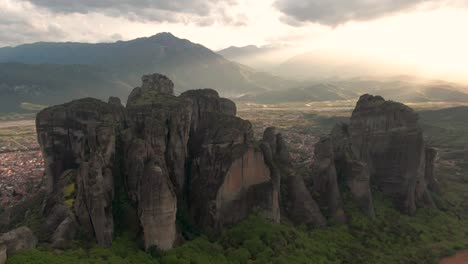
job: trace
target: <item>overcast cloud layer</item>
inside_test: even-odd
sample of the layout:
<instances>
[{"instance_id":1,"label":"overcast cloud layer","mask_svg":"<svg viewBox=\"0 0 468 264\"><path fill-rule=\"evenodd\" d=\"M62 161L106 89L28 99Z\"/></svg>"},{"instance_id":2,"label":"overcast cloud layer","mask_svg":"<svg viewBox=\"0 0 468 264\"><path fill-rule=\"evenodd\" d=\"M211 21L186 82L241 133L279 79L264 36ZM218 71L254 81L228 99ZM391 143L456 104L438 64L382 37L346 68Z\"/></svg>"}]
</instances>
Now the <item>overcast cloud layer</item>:
<instances>
[{"instance_id":1,"label":"overcast cloud layer","mask_svg":"<svg viewBox=\"0 0 468 264\"><path fill-rule=\"evenodd\" d=\"M153 35L160 32L170 32L177 36L204 45L213 50L218 50L229 46L260 45L272 45L286 47L280 59L299 54L303 52L320 50L324 54L343 54L358 55L370 60L397 65L401 68L417 71L421 74L437 78L462 78L468 82L468 51L468 37L465 32L468 27L468 0L0 0L0 46L11 46L40 41L113 42L119 40L127 40ZM344 62L348 59L341 57Z\"/></svg>"},{"instance_id":2,"label":"overcast cloud layer","mask_svg":"<svg viewBox=\"0 0 468 264\"><path fill-rule=\"evenodd\" d=\"M225 11L237 4L237 0L80 0L76 1L64 0L26 0L35 5L53 12L66 14L75 13L85 14L90 13L101 13L115 17L124 17L133 20L142 21L183 23L194 22L202 26L206 26L215 22L215 20L219 20L223 23L240 23L233 20L236 19L232 17Z\"/></svg>"},{"instance_id":3,"label":"overcast cloud layer","mask_svg":"<svg viewBox=\"0 0 468 264\"><path fill-rule=\"evenodd\" d=\"M410 11L419 8L434 8L447 5L458 6L468 5L468 1L460 0L276 0L275 5L279 10L285 14L283 21L292 25L301 25L301 22L311 22L334 26L351 21L363 21L375 19L388 15L404 11Z\"/></svg>"}]
</instances>

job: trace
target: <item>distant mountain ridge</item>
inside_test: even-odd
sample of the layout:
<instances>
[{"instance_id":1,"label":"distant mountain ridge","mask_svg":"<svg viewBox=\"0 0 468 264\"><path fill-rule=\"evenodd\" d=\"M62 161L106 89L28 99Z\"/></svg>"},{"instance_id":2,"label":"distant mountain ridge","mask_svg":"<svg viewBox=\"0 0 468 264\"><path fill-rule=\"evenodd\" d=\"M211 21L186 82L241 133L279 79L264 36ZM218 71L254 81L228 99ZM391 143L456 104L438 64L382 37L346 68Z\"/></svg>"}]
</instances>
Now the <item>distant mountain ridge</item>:
<instances>
[{"instance_id":1,"label":"distant mountain ridge","mask_svg":"<svg viewBox=\"0 0 468 264\"><path fill-rule=\"evenodd\" d=\"M286 81L268 74L258 72L250 68L227 60L204 46L174 36L170 33L160 33L153 36L126 41L120 41L113 43L77 43L71 42L57 43L41 42L13 47L0 48L0 68L5 69L19 63L30 65L24 67L13 67L15 73L9 72L17 78L7 78L0 74L0 94L4 99L8 91L9 99L15 98L15 102L9 104L17 104L22 100L40 101L42 103L61 103L54 100L47 102L48 95L41 92L57 86L63 86L53 91L58 99L61 96L65 98L62 102L70 98L76 97L77 89L85 96L95 96L100 98L100 94L108 94L111 89L115 95L123 96L140 82L140 75L157 72L167 75L174 81L177 93L194 88L215 88L225 96L235 96L273 89L282 88L287 85ZM75 67L81 77L76 79L72 85L57 74L67 70L63 69L57 70L61 66L68 69ZM18 94L11 95L16 87L36 87L36 93L25 98ZM102 77L106 76L107 80L101 80L95 84L96 89L88 89L92 84L88 83L84 87L80 80L93 79L94 72L98 72ZM43 76L37 80L31 72L36 72ZM88 70L77 70L81 67Z\"/></svg>"},{"instance_id":2,"label":"distant mountain ridge","mask_svg":"<svg viewBox=\"0 0 468 264\"><path fill-rule=\"evenodd\" d=\"M468 93L464 92L463 89L455 84L440 81L426 82L412 82L402 77L398 79L377 80L371 79L330 79L318 82L302 82L299 86L289 89L260 92L256 94L250 94L241 97L237 100L264 103L297 102L331 101L340 100L349 100L356 99L360 94L367 93L372 93L379 94L389 99L397 101L417 103L424 102L458 102L463 103L468 102Z\"/></svg>"},{"instance_id":3,"label":"distant mountain ridge","mask_svg":"<svg viewBox=\"0 0 468 264\"><path fill-rule=\"evenodd\" d=\"M229 60L237 62L263 71L267 71L271 72L277 67L278 61L282 61L290 56L289 53L285 53L283 49L279 46L270 45L262 46L250 45L240 47L232 46L218 51L216 52Z\"/></svg>"}]
</instances>

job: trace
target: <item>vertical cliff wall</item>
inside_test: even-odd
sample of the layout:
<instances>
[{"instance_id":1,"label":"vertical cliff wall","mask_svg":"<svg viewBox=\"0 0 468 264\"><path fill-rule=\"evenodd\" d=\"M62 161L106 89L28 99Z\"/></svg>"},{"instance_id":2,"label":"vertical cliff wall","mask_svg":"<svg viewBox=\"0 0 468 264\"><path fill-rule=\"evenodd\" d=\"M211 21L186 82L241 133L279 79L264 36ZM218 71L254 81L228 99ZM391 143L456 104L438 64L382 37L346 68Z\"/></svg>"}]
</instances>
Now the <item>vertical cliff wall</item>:
<instances>
[{"instance_id":1,"label":"vertical cliff wall","mask_svg":"<svg viewBox=\"0 0 468 264\"><path fill-rule=\"evenodd\" d=\"M142 77L142 85L132 91L124 108L118 98L111 97L108 103L89 98L45 109L37 115L38 137L45 159L48 182L48 197L44 213L47 220L45 228L52 234L49 239L54 247L65 247L79 233L84 233L102 246L111 246L114 229L114 210L124 198L133 210L122 212L131 219L133 213L139 228L133 232L140 232L146 249L155 246L163 250L171 249L179 238L176 222L179 205L187 208L194 224L203 230L220 231L223 227L237 223L256 211L275 221L279 221L279 184L273 181L270 169L261 150L255 147L252 128L249 122L236 117L236 106L232 101L220 97L216 91L209 89L188 91L178 97L173 95L173 82L163 75L154 74Z\"/></svg>"}]
</instances>

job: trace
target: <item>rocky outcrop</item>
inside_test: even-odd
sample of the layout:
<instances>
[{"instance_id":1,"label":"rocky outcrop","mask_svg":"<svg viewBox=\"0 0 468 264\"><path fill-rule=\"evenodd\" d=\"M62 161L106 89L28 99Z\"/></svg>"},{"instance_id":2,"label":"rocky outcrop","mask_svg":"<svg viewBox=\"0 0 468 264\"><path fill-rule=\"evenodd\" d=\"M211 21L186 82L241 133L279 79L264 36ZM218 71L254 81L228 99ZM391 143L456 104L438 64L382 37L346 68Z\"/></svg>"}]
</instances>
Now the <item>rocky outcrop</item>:
<instances>
[{"instance_id":1,"label":"rocky outcrop","mask_svg":"<svg viewBox=\"0 0 468 264\"><path fill-rule=\"evenodd\" d=\"M230 115L213 112L203 112L203 117L199 121L197 129L190 138L189 144L191 157L189 206L195 221L202 228L213 228L218 230L225 226L234 224L255 211L259 212L275 221L279 221L279 189L274 183L271 172L265 163L263 153L254 147L253 132L250 122L241 119Z\"/></svg>"},{"instance_id":2,"label":"rocky outcrop","mask_svg":"<svg viewBox=\"0 0 468 264\"><path fill-rule=\"evenodd\" d=\"M352 147L359 159L367 164L372 179L382 192L392 198L396 206L404 212L411 214L415 212L418 203L429 205L433 203L427 192L427 185L425 177L425 144L422 131L418 123L418 116L412 109L402 104L390 101L386 101L380 96L362 95L351 117L349 131Z\"/></svg>"},{"instance_id":3,"label":"rocky outcrop","mask_svg":"<svg viewBox=\"0 0 468 264\"><path fill-rule=\"evenodd\" d=\"M426 147L425 152L425 179L427 183L427 186L429 190L436 193L440 193L440 187L438 182L434 174L435 164L437 157L438 154L436 149L431 147Z\"/></svg>"},{"instance_id":4,"label":"rocky outcrop","mask_svg":"<svg viewBox=\"0 0 468 264\"><path fill-rule=\"evenodd\" d=\"M412 109L400 103L384 100L381 96L363 95L359 100L353 113L349 125L343 124L336 125L331 134L331 141L324 139L332 145L332 152L329 147L325 147L322 140L316 148L316 160L323 160L318 166L323 175L333 175L333 168L335 168L340 180L345 182L357 204L370 218L375 216L370 188L372 182L381 192L392 199L397 208L406 213L413 214L418 206L434 206L428 189L437 190L437 185L433 173L436 151L425 144L422 130L418 124L418 116ZM336 188L327 192L321 191L330 195L336 193ZM317 148L325 150L323 154L317 153ZM322 180L316 188L322 189Z\"/></svg>"},{"instance_id":5,"label":"rocky outcrop","mask_svg":"<svg viewBox=\"0 0 468 264\"><path fill-rule=\"evenodd\" d=\"M102 246L111 246L115 226L114 219L122 214L137 223L138 227L133 232L140 233L146 249L155 246L163 250L171 249L179 236L176 224L177 212L180 206L187 209L194 224L204 230L220 231L223 227L237 223L255 211L274 221L279 221L279 179L275 178L265 160L263 152L255 146L252 128L249 122L236 117L236 106L232 101L220 97L216 91L209 89L189 91L178 97L173 95L173 84L166 76L154 74L142 77L142 86L134 89L129 96L125 108L118 98L110 97L108 103L89 98L74 101L70 103L45 109L38 114L36 122L39 142L45 158L48 181L48 194L44 209L45 222L44 228L49 235L47 239L55 248L66 248L79 232L95 239Z\"/></svg>"},{"instance_id":6,"label":"rocky outcrop","mask_svg":"<svg viewBox=\"0 0 468 264\"><path fill-rule=\"evenodd\" d=\"M278 223L283 211L293 223L324 227L326 220L319 208L324 209L327 217L337 222L346 221L338 182L344 180L355 201L368 216L374 215L370 186L371 182L393 199L404 212L412 213L417 205L432 204L427 188L437 188L432 168L437 152L425 146L415 113L405 106L367 95L361 98L352 116L350 125L338 125L330 137L322 139L315 147L313 171L313 187L310 191L301 176L295 175L286 144L281 134L273 128L267 128L260 142L255 141L251 123L236 117L236 106L232 101L220 97L216 91L209 89L188 91L177 97L173 95L173 84L166 76L154 74L142 77L142 86L134 89L129 96L125 108L118 98L111 97L107 103L91 98L80 99L63 105L48 108L38 113L36 122L39 141L45 161L48 186L43 211L45 222L43 228L48 235L45 239L55 248L67 248L79 233L103 246L110 246L116 226L141 235L145 250L154 247L164 250L172 248L180 238L176 223L178 215L187 215L191 224L203 231L217 232L244 219L251 213L257 213ZM121 218L128 220L124 225Z\"/></svg>"},{"instance_id":7,"label":"rocky outcrop","mask_svg":"<svg viewBox=\"0 0 468 264\"><path fill-rule=\"evenodd\" d=\"M9 232L5 233L0 236L0 263L5 263L6 258L12 256L19 251L33 249L37 246L38 240L37 238L29 228L25 227L20 227Z\"/></svg>"},{"instance_id":8,"label":"rocky outcrop","mask_svg":"<svg viewBox=\"0 0 468 264\"><path fill-rule=\"evenodd\" d=\"M218 113L231 116L235 116L237 111L235 103L225 98L220 98L218 92L214 90L210 89L201 89L197 90L191 90L184 92L179 96L192 102L191 130L192 134L196 132L200 123L204 113L211 112Z\"/></svg>"},{"instance_id":9,"label":"rocky outcrop","mask_svg":"<svg viewBox=\"0 0 468 264\"><path fill-rule=\"evenodd\" d=\"M314 193L318 194L317 200L319 201L320 207L324 209L327 213L327 217L336 222L343 223L347 220L344 212L343 205L338 183L334 158L333 146L330 138L322 138L315 146L315 150L312 176Z\"/></svg>"},{"instance_id":10,"label":"rocky outcrop","mask_svg":"<svg viewBox=\"0 0 468 264\"><path fill-rule=\"evenodd\" d=\"M349 127L345 124L337 124L333 129L331 135L331 139L333 146L334 163L335 163L337 175L339 180L345 181L348 188L356 203L366 215L372 218L375 217L373 202L370 186L370 176L367 164L359 160L359 159L353 150L349 135Z\"/></svg>"},{"instance_id":11,"label":"rocky outcrop","mask_svg":"<svg viewBox=\"0 0 468 264\"><path fill-rule=\"evenodd\" d=\"M302 224L316 226L322 226L326 225L326 221L319 208L306 186L302 177L294 174L288 150L285 142L281 134L276 132L275 127L269 127L264 132L261 147L265 157L266 163L269 167L277 186L280 186L281 179L286 185L286 192L283 203L288 216L294 223L300 225Z\"/></svg>"},{"instance_id":12,"label":"rocky outcrop","mask_svg":"<svg viewBox=\"0 0 468 264\"><path fill-rule=\"evenodd\" d=\"M156 74L144 75L142 78L142 84L141 88L143 91L146 90L155 90L161 94L165 94L174 95L174 85L172 81L170 79L163 75L155 73Z\"/></svg>"},{"instance_id":13,"label":"rocky outcrop","mask_svg":"<svg viewBox=\"0 0 468 264\"><path fill-rule=\"evenodd\" d=\"M5 264L7 260L8 256L7 255L7 248L4 244L0 245L0 264Z\"/></svg>"},{"instance_id":14,"label":"rocky outcrop","mask_svg":"<svg viewBox=\"0 0 468 264\"><path fill-rule=\"evenodd\" d=\"M91 237L95 237L101 245L111 245L113 234L112 202L113 198L113 172L116 138L115 131L116 117L111 106L98 100L90 98L86 98L63 105L48 108L40 112L37 116L36 123L39 143L42 149L45 160L49 196L45 210L49 230L54 230L65 221L70 221L69 214L77 218L84 233Z\"/></svg>"},{"instance_id":15,"label":"rocky outcrop","mask_svg":"<svg viewBox=\"0 0 468 264\"><path fill-rule=\"evenodd\" d=\"M185 181L185 167L192 110L191 102L182 98L175 97L172 93L173 85L171 81L164 76L155 74L143 77L143 84L141 88L134 88L127 101L126 112L126 128L122 130L122 142L124 153L124 167L125 181L129 198L136 206L146 248L156 246L164 250L172 248L177 236L176 231L177 195L183 192Z\"/></svg>"}]
</instances>

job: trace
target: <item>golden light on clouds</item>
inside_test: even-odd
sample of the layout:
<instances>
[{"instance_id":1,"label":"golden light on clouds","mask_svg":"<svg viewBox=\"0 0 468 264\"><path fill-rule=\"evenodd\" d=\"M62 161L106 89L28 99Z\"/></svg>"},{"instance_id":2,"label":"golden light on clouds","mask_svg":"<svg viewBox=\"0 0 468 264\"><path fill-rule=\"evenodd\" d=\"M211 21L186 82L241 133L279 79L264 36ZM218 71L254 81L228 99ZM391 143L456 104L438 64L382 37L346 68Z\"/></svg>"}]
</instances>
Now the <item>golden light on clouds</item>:
<instances>
[{"instance_id":1,"label":"golden light on clouds","mask_svg":"<svg viewBox=\"0 0 468 264\"><path fill-rule=\"evenodd\" d=\"M101 10L98 5L84 12L57 12L53 9L33 3L57 3L62 1L32 0L0 0L0 6L6 7L0 10L0 45L5 46L37 41L75 41L94 42L124 40L153 35L159 32L171 32L175 35L204 45L214 50L218 50L229 46L258 45L277 45L290 47L284 52L278 53L278 60L283 60L303 52L328 50L344 62L349 59L361 59L381 64L381 71L389 71L396 74L404 73L421 75L432 78L441 78L468 81L468 9L463 0L430 0L440 4L394 10L362 20L345 22L332 26L322 25L317 23L303 22L296 24L285 21L285 15L275 5L277 1L298 3L298 0L252 0L210 1L216 3L207 17L197 14L176 14L179 20L161 19L156 20L146 19L141 20L134 14L126 16L113 10ZM145 11L142 15L152 14L143 5L149 1L137 1L143 6L130 12L141 10ZM352 0L361 5L369 3L361 0ZM165 1L154 1L157 8ZM332 0L336 6L341 0ZM190 0L176 0L184 3ZM416 3L426 1L412 1Z\"/></svg>"}]
</instances>

